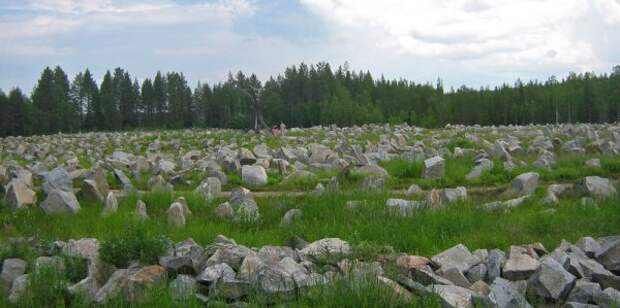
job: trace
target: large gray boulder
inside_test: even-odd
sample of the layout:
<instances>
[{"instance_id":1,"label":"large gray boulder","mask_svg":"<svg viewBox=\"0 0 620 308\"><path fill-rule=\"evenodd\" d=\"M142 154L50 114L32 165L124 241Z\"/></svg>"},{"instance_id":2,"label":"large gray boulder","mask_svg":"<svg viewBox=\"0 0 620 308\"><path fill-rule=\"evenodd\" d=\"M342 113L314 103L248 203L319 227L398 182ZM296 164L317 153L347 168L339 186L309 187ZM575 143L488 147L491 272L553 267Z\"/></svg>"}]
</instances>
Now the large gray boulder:
<instances>
[{"instance_id":1,"label":"large gray boulder","mask_svg":"<svg viewBox=\"0 0 620 308\"><path fill-rule=\"evenodd\" d=\"M528 282L528 294L546 300L559 303L565 300L575 283L576 277L564 269L562 265L550 257L544 257L540 260L541 266L540 271L533 275Z\"/></svg>"},{"instance_id":2,"label":"large gray boulder","mask_svg":"<svg viewBox=\"0 0 620 308\"><path fill-rule=\"evenodd\" d=\"M609 179L596 176L589 176L584 178L578 186L582 193L586 195L595 199L605 199L613 197L617 194L617 191Z\"/></svg>"},{"instance_id":3,"label":"large gray boulder","mask_svg":"<svg viewBox=\"0 0 620 308\"><path fill-rule=\"evenodd\" d=\"M529 172L520 175L515 178L511 183L510 187L502 194L502 198L509 199L516 198L532 194L536 189L538 185L539 174L535 172Z\"/></svg>"},{"instance_id":4,"label":"large gray boulder","mask_svg":"<svg viewBox=\"0 0 620 308\"><path fill-rule=\"evenodd\" d=\"M73 192L64 191L55 189L49 192L47 197L40 205L44 212L48 214L76 214L79 212L80 208L79 202Z\"/></svg>"},{"instance_id":5,"label":"large gray boulder","mask_svg":"<svg viewBox=\"0 0 620 308\"><path fill-rule=\"evenodd\" d=\"M425 179L439 179L443 178L444 174L445 165L445 161L441 156L436 156L425 160L423 165L422 178Z\"/></svg>"},{"instance_id":6,"label":"large gray boulder","mask_svg":"<svg viewBox=\"0 0 620 308\"><path fill-rule=\"evenodd\" d=\"M249 165L244 165L242 168L242 180L244 184L251 186L265 186L268 182L268 177L266 172L263 166Z\"/></svg>"}]
</instances>

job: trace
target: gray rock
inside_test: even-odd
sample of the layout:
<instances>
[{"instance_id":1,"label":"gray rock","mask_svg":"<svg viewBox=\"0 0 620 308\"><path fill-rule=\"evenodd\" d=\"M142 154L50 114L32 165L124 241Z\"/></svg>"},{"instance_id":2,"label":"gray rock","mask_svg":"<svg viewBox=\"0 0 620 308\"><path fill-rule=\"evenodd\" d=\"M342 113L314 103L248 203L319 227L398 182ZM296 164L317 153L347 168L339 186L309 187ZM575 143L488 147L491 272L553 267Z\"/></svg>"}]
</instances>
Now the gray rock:
<instances>
[{"instance_id":1,"label":"gray rock","mask_svg":"<svg viewBox=\"0 0 620 308\"><path fill-rule=\"evenodd\" d=\"M520 175L515 178L511 183L510 187L502 194L502 198L509 199L516 198L532 194L536 189L538 185L539 174L535 172L529 172Z\"/></svg>"},{"instance_id":2,"label":"gray rock","mask_svg":"<svg viewBox=\"0 0 620 308\"><path fill-rule=\"evenodd\" d=\"M608 288L598 293L594 296L594 302L601 307L606 308L618 307L620 304L620 291Z\"/></svg>"},{"instance_id":3,"label":"gray rock","mask_svg":"<svg viewBox=\"0 0 620 308\"><path fill-rule=\"evenodd\" d=\"M503 277L507 279L512 281L528 279L532 275L537 272L540 268L540 262L529 255L525 254L511 254L509 258L506 261L503 268Z\"/></svg>"},{"instance_id":4,"label":"gray rock","mask_svg":"<svg viewBox=\"0 0 620 308\"><path fill-rule=\"evenodd\" d=\"M259 209L257 203L252 199L245 199L238 204L232 207L235 208L234 213L233 220L238 222L245 223L254 223L260 220L260 216Z\"/></svg>"},{"instance_id":5,"label":"gray rock","mask_svg":"<svg viewBox=\"0 0 620 308\"><path fill-rule=\"evenodd\" d=\"M563 301L568 295L575 283L576 278L562 267L563 266L550 257L543 257L540 262L541 266L540 271L533 275L528 282L528 294L558 303Z\"/></svg>"},{"instance_id":6,"label":"gray rock","mask_svg":"<svg viewBox=\"0 0 620 308\"><path fill-rule=\"evenodd\" d=\"M109 192L105 200L104 208L102 212L103 217L104 216L109 216L115 213L118 209L118 201L114 193L113 192Z\"/></svg>"},{"instance_id":7,"label":"gray rock","mask_svg":"<svg viewBox=\"0 0 620 308\"><path fill-rule=\"evenodd\" d=\"M184 214L183 206L182 204L178 202L174 202L169 208L167 211L167 219L168 225L172 226L173 227L184 227L186 223L186 218Z\"/></svg>"},{"instance_id":8,"label":"gray rock","mask_svg":"<svg viewBox=\"0 0 620 308\"><path fill-rule=\"evenodd\" d=\"M2 285L2 289L5 294L8 294L16 278L24 274L26 270L27 263L21 259L11 258L9 259L5 259L2 264L2 271L0 274L0 281Z\"/></svg>"},{"instance_id":9,"label":"gray rock","mask_svg":"<svg viewBox=\"0 0 620 308\"><path fill-rule=\"evenodd\" d=\"M245 246L239 245L224 244L219 247L216 251L207 261L207 266L210 266L222 263L226 263L227 264L234 269L239 269L244 259L247 256L254 253L254 252Z\"/></svg>"},{"instance_id":10,"label":"gray rock","mask_svg":"<svg viewBox=\"0 0 620 308\"><path fill-rule=\"evenodd\" d=\"M575 246L579 247L588 257L593 258L595 257L596 252L600 250L601 249L601 245L594 239L590 237L584 237L582 238L576 242Z\"/></svg>"},{"instance_id":11,"label":"gray rock","mask_svg":"<svg viewBox=\"0 0 620 308\"><path fill-rule=\"evenodd\" d=\"M268 182L268 177L264 167L260 166L256 166L244 165L242 168L242 180L244 184L252 186L265 186Z\"/></svg>"},{"instance_id":12,"label":"gray rock","mask_svg":"<svg viewBox=\"0 0 620 308\"><path fill-rule=\"evenodd\" d=\"M6 186L5 202L8 207L13 210L25 208L29 205L32 205L36 203L37 199L36 193L20 180L14 179Z\"/></svg>"},{"instance_id":13,"label":"gray rock","mask_svg":"<svg viewBox=\"0 0 620 308\"><path fill-rule=\"evenodd\" d=\"M25 274L19 276L14 279L12 286L9 292L8 293L8 301L13 304L17 304L19 301L22 295L26 292L29 285L29 279L30 275L29 274Z\"/></svg>"},{"instance_id":14,"label":"gray rock","mask_svg":"<svg viewBox=\"0 0 620 308\"><path fill-rule=\"evenodd\" d=\"M44 177L44 181L42 187L45 194L50 194L54 190L59 190L73 193L73 186L72 179L68 172L62 167L58 167L47 173Z\"/></svg>"},{"instance_id":15,"label":"gray rock","mask_svg":"<svg viewBox=\"0 0 620 308\"><path fill-rule=\"evenodd\" d=\"M580 279L576 281L575 285L569 294L567 298L567 302L574 302L586 304L594 302L594 296L600 292L601 292L601 287L597 284L584 279Z\"/></svg>"},{"instance_id":16,"label":"gray rock","mask_svg":"<svg viewBox=\"0 0 620 308\"><path fill-rule=\"evenodd\" d=\"M302 218L303 214L301 210L299 209L291 209L286 212L281 221L280 225L285 226L292 224L295 220L298 220Z\"/></svg>"},{"instance_id":17,"label":"gray rock","mask_svg":"<svg viewBox=\"0 0 620 308\"><path fill-rule=\"evenodd\" d=\"M197 288L196 280L191 276L182 274L177 276L168 286L169 293L172 299L176 301L186 301L192 298L196 292Z\"/></svg>"},{"instance_id":18,"label":"gray rock","mask_svg":"<svg viewBox=\"0 0 620 308\"><path fill-rule=\"evenodd\" d=\"M457 286L451 285L434 285L429 287L429 289L440 297L442 301L443 307L464 308L474 307L473 300L474 292L468 289Z\"/></svg>"},{"instance_id":19,"label":"gray rock","mask_svg":"<svg viewBox=\"0 0 620 308\"><path fill-rule=\"evenodd\" d=\"M617 290L620 290L620 276L613 275L613 274L609 272L607 273L593 273L591 277L592 281L596 282L600 284L601 288L605 289L610 287Z\"/></svg>"},{"instance_id":20,"label":"gray rock","mask_svg":"<svg viewBox=\"0 0 620 308\"><path fill-rule=\"evenodd\" d=\"M136 207L134 213L137 218L142 221L148 219L149 217L147 211L146 205L142 200L138 200L136 204Z\"/></svg>"},{"instance_id":21,"label":"gray rock","mask_svg":"<svg viewBox=\"0 0 620 308\"><path fill-rule=\"evenodd\" d=\"M587 196L591 197L595 199L605 199L613 197L617 195L617 191L609 179L596 176L589 176L584 178L580 184L578 185L578 189Z\"/></svg>"},{"instance_id":22,"label":"gray rock","mask_svg":"<svg viewBox=\"0 0 620 308\"><path fill-rule=\"evenodd\" d=\"M442 284L443 285L451 285L455 283L441 276L436 274L428 267L422 267L420 268L411 268L410 271L411 278L416 282L421 284L425 286Z\"/></svg>"},{"instance_id":23,"label":"gray rock","mask_svg":"<svg viewBox=\"0 0 620 308\"><path fill-rule=\"evenodd\" d=\"M211 200L217 196L221 191L221 183L219 179L215 177L208 177L201 182L199 186L195 190L196 194L197 193L207 200Z\"/></svg>"},{"instance_id":24,"label":"gray rock","mask_svg":"<svg viewBox=\"0 0 620 308\"><path fill-rule=\"evenodd\" d=\"M224 263L217 263L219 264L212 265L205 268L195 279L200 283L208 285L214 283L223 278L231 279L235 279L235 272L228 264Z\"/></svg>"},{"instance_id":25,"label":"gray rock","mask_svg":"<svg viewBox=\"0 0 620 308\"><path fill-rule=\"evenodd\" d=\"M519 291L514 288L510 281L500 278L496 278L493 282L488 296L490 300L495 307L518 308L532 307L525 298Z\"/></svg>"},{"instance_id":26,"label":"gray rock","mask_svg":"<svg viewBox=\"0 0 620 308\"><path fill-rule=\"evenodd\" d=\"M79 212L80 206L76 197L73 192L69 192L61 190L53 190L49 192L47 197L40 205L44 212L51 215L58 214L75 214Z\"/></svg>"},{"instance_id":27,"label":"gray rock","mask_svg":"<svg viewBox=\"0 0 620 308\"><path fill-rule=\"evenodd\" d=\"M596 254L596 260L600 263L607 269L611 271L620 271L620 239L615 241L611 241L603 244L599 251Z\"/></svg>"},{"instance_id":28,"label":"gray rock","mask_svg":"<svg viewBox=\"0 0 620 308\"><path fill-rule=\"evenodd\" d=\"M224 202L216 207L214 211L216 217L220 218L221 219L232 219L234 216L234 210L232 206L231 206L229 202Z\"/></svg>"},{"instance_id":29,"label":"gray rock","mask_svg":"<svg viewBox=\"0 0 620 308\"><path fill-rule=\"evenodd\" d=\"M444 177L445 160L441 157L437 156L424 160L422 176L423 179L439 179Z\"/></svg>"},{"instance_id":30,"label":"gray rock","mask_svg":"<svg viewBox=\"0 0 620 308\"><path fill-rule=\"evenodd\" d=\"M412 214L414 210L420 209L422 205L418 202L413 200L395 199L393 198L386 201L386 205L388 212L398 215L403 216L407 216Z\"/></svg>"},{"instance_id":31,"label":"gray rock","mask_svg":"<svg viewBox=\"0 0 620 308\"><path fill-rule=\"evenodd\" d=\"M421 195L423 192L423 191L418 185L414 184L412 184L407 190L405 194L406 197L409 198L415 196Z\"/></svg>"},{"instance_id":32,"label":"gray rock","mask_svg":"<svg viewBox=\"0 0 620 308\"><path fill-rule=\"evenodd\" d=\"M441 276L449 280L455 285L465 288L469 288L471 287L471 283L459 269L453 267L444 269L442 266L441 273L440 271Z\"/></svg>"},{"instance_id":33,"label":"gray rock","mask_svg":"<svg viewBox=\"0 0 620 308\"><path fill-rule=\"evenodd\" d=\"M81 185L80 194L81 196L84 200L93 202L102 203L104 202L104 197L97 187L95 180L91 179L86 179L84 180L83 180Z\"/></svg>"},{"instance_id":34,"label":"gray rock","mask_svg":"<svg viewBox=\"0 0 620 308\"><path fill-rule=\"evenodd\" d=\"M480 262L480 260L470 252L468 248L461 244L459 244L451 248L432 257L431 260L436 263L440 265L441 268L456 268L463 273L468 271L472 267Z\"/></svg>"},{"instance_id":35,"label":"gray rock","mask_svg":"<svg viewBox=\"0 0 620 308\"><path fill-rule=\"evenodd\" d=\"M313 258L324 258L331 255L348 255L352 253L351 247L348 242L342 240L337 238L323 238L325 239L318 240L307 245L307 246L300 250L300 253L305 256Z\"/></svg>"},{"instance_id":36,"label":"gray rock","mask_svg":"<svg viewBox=\"0 0 620 308\"><path fill-rule=\"evenodd\" d=\"M466 276L467 277L469 281L473 282L482 281L486 281L487 279L487 266L485 263L481 263L472 267L467 273Z\"/></svg>"}]
</instances>

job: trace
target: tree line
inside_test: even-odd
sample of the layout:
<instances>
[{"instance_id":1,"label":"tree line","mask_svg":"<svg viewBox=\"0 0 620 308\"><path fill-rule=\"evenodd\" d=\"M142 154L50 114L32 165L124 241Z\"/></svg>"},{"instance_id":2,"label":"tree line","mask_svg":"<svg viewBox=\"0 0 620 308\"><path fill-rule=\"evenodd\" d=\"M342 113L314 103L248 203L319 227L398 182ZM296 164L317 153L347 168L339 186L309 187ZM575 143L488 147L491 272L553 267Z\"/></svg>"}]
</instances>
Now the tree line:
<instances>
[{"instance_id":1,"label":"tree line","mask_svg":"<svg viewBox=\"0 0 620 308\"><path fill-rule=\"evenodd\" d=\"M334 124L345 126L373 123L406 123L419 126L435 127L447 124L490 125L543 123L604 122L617 122L620 118L620 66L615 66L610 74L572 73L560 80L553 76L545 81L517 82L494 87L445 89L441 80L434 83L417 83L403 79L375 78L368 72L354 72L346 64L333 70L328 63L309 65L303 64L287 67L282 74L270 78L263 83L253 74L248 76L242 72L228 76L226 81L214 84L200 83L192 90L183 74L175 72L161 73L140 82L121 67L106 72L99 85L88 69L75 75L71 81L61 67L45 68L30 96L15 87L6 94L0 89L0 136L65 133L85 131L106 131L136 129L170 129L195 127L250 128L253 120L253 103L259 102L265 122L274 124L283 122L290 126L303 127Z\"/></svg>"}]
</instances>

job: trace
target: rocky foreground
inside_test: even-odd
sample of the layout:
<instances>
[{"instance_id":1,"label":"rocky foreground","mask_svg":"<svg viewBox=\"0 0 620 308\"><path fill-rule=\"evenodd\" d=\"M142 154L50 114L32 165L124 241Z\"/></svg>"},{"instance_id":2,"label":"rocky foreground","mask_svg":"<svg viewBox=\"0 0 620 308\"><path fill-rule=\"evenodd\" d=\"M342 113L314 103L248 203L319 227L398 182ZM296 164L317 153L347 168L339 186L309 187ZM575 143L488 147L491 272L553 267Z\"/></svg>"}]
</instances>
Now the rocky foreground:
<instances>
[{"instance_id":1,"label":"rocky foreground","mask_svg":"<svg viewBox=\"0 0 620 308\"><path fill-rule=\"evenodd\" d=\"M179 302L194 297L206 304L214 299L240 304L252 294L262 294L267 301L285 301L296 293L321 285L329 284L338 279L344 279L349 283L374 281L377 285L407 301L416 296L438 296L445 307L526 307L547 305L569 307L617 307L620 303L620 244L620 235L595 239L586 236L574 244L564 241L550 252L540 243L511 246L508 251L493 249L479 249L472 252L465 246L460 244L429 258L421 256L392 253L377 256L375 261L358 261L350 244L337 238L326 238L308 244L299 238L293 246L266 246L259 248L251 248L238 244L233 240L220 235L208 246L202 247L190 238L170 246L165 254L159 257L159 264L140 264L136 261L126 268L117 268L100 260L100 241L90 238L55 242L46 249L34 244L41 255L34 261L34 268L28 268L26 261L18 259L6 259L2 261L1 286L11 302L16 302L27 290L32 273L45 267L60 271L65 269L63 255L81 258L87 262L88 270L80 281L67 287L68 294L84 296L89 302L102 304L119 297L128 302L141 302L150 286L166 284L171 297ZM398 272L388 274L387 268L397 268Z\"/></svg>"}]
</instances>

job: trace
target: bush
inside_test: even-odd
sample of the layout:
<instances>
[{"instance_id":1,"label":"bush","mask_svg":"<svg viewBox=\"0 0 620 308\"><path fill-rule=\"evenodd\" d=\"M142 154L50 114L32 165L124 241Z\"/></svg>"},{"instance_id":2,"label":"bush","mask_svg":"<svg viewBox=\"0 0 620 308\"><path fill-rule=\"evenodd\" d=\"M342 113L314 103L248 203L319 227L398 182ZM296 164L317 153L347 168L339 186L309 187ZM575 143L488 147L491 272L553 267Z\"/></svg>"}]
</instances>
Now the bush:
<instances>
[{"instance_id":1,"label":"bush","mask_svg":"<svg viewBox=\"0 0 620 308\"><path fill-rule=\"evenodd\" d=\"M118 267L127 267L131 261L138 260L142 263L147 264L156 264L158 261L158 257L164 253L169 241L166 237L150 234L146 228L138 226L130 226L127 230L127 232L108 240L103 241L100 250L101 259L106 262L113 264Z\"/></svg>"}]
</instances>

